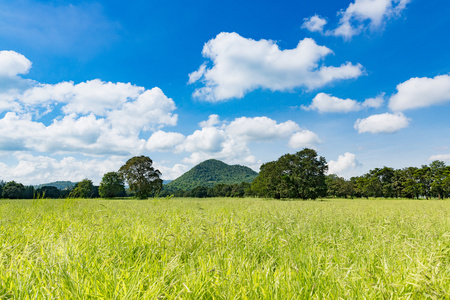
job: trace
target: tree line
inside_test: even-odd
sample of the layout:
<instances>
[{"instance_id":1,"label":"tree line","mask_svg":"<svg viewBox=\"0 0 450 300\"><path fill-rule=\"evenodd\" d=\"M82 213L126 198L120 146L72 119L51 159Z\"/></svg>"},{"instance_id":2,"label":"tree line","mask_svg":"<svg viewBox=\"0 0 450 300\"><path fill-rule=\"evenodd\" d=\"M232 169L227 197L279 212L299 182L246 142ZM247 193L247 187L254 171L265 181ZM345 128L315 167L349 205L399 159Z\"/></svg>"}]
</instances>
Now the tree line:
<instances>
[{"instance_id":1,"label":"tree line","mask_svg":"<svg viewBox=\"0 0 450 300\"><path fill-rule=\"evenodd\" d=\"M24 186L23 184L12 181L8 182L0 181L0 197L11 199L59 198L108 198L134 196L144 199L158 194L162 188L162 180L160 171L153 168L151 158L144 156L137 156L130 159L116 172L109 172L104 175L99 186L95 186L91 179L85 179L75 184L74 188L61 190L53 186L43 186L36 189L32 186ZM125 182L127 182L129 187L127 191L125 188Z\"/></svg>"},{"instance_id":2,"label":"tree line","mask_svg":"<svg viewBox=\"0 0 450 300\"><path fill-rule=\"evenodd\" d=\"M428 165L395 169L388 167L376 168L363 175L346 179L333 174L326 175L328 167L325 158L319 156L315 150L306 148L294 154L285 154L275 161L266 163L261 166L259 175L251 183L230 184L220 183L212 187L198 186L188 191L183 190L171 191L163 189L160 171L153 168L151 158L144 156L137 156L130 159L116 172L109 172L104 175L99 186L94 186L92 180L85 179L77 183L72 189L62 190L52 186L44 186L37 189L12 181L8 182L0 181L0 197L14 199L51 198L95 198L99 197L106 198L133 196L143 199L153 196L167 196L204 198L205 197L244 197L248 196L281 199L289 198L298 199L316 199L320 197L356 198L381 197L385 198L442 199L450 197L450 166L446 166L444 162L436 160ZM125 190L125 181L129 187Z\"/></svg>"},{"instance_id":3,"label":"tree line","mask_svg":"<svg viewBox=\"0 0 450 300\"><path fill-rule=\"evenodd\" d=\"M392 198L429 199L431 198L442 199L450 197L450 166L446 166L444 162L436 160L427 165L422 165L420 168L416 167L409 167L401 169L395 169L388 167L376 168L361 176L353 177L348 180L334 175L327 176L327 195L333 197L342 197L349 198L360 197L364 198L375 197Z\"/></svg>"}]
</instances>

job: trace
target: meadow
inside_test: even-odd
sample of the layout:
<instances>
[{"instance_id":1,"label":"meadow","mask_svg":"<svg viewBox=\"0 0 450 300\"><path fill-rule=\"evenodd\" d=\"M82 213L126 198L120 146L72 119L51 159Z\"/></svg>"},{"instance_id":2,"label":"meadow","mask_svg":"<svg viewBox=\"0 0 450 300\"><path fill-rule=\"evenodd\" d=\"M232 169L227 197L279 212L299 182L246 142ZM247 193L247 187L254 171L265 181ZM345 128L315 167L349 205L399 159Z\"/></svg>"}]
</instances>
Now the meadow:
<instances>
[{"instance_id":1,"label":"meadow","mask_svg":"<svg viewBox=\"0 0 450 300\"><path fill-rule=\"evenodd\" d=\"M174 198L168 199L128 200L67 199L55 200L0 200L0 299L309 299L449 299L450 283L450 201L400 200L360 200L279 201L260 199L197 199Z\"/></svg>"}]
</instances>

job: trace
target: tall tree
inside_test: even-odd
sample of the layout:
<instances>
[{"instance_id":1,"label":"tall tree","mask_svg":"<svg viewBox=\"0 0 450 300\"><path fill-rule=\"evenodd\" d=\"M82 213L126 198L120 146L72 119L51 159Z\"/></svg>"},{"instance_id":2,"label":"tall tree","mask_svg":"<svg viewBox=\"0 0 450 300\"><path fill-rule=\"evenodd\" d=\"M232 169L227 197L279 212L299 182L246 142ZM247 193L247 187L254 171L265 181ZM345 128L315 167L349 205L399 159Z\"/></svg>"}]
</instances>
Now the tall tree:
<instances>
[{"instance_id":1,"label":"tall tree","mask_svg":"<svg viewBox=\"0 0 450 300\"><path fill-rule=\"evenodd\" d=\"M70 192L69 197L78 198L93 198L96 196L96 192L97 192L93 184L92 180L86 179L84 179L76 184L72 191Z\"/></svg>"},{"instance_id":2,"label":"tall tree","mask_svg":"<svg viewBox=\"0 0 450 300\"><path fill-rule=\"evenodd\" d=\"M137 197L144 199L150 196L159 192L162 188L162 179L160 179L161 173L159 170L155 170L152 165L153 163L149 157L145 156L137 156L128 160L119 170L119 174L123 179L127 181L131 191L135 192Z\"/></svg>"},{"instance_id":3,"label":"tall tree","mask_svg":"<svg viewBox=\"0 0 450 300\"><path fill-rule=\"evenodd\" d=\"M2 192L2 196L3 198L16 199L20 199L24 198L25 188L23 184L15 182L16 181L10 181L4 185Z\"/></svg>"},{"instance_id":4,"label":"tall tree","mask_svg":"<svg viewBox=\"0 0 450 300\"><path fill-rule=\"evenodd\" d=\"M253 183L252 189L257 195L265 197L284 198L290 198L313 199L326 195L327 187L325 179L325 173L327 170L326 158L318 157L316 150L306 148L294 154L288 154L281 156L276 162L272 162L262 165L260 173Z\"/></svg>"},{"instance_id":5,"label":"tall tree","mask_svg":"<svg viewBox=\"0 0 450 300\"><path fill-rule=\"evenodd\" d=\"M122 197L126 195L124 182L119 173L115 172L109 172L104 175L100 184L99 189L99 193L100 197L105 198Z\"/></svg>"},{"instance_id":6,"label":"tall tree","mask_svg":"<svg viewBox=\"0 0 450 300\"><path fill-rule=\"evenodd\" d=\"M446 171L445 173L446 168L446 164L442 161L436 160L429 164L430 165L432 181L431 186L431 193L433 197L438 197L436 198L441 199L445 197L444 192L444 183L447 176Z\"/></svg>"}]
</instances>

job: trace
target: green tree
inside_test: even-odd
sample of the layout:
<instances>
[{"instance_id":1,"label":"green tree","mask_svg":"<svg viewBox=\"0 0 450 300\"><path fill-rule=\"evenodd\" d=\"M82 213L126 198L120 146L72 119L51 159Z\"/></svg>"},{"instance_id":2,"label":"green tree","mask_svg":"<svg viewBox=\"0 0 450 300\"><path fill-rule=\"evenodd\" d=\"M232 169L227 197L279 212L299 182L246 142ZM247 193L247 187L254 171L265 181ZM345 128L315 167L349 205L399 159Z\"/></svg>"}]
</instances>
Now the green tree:
<instances>
[{"instance_id":1,"label":"green tree","mask_svg":"<svg viewBox=\"0 0 450 300\"><path fill-rule=\"evenodd\" d=\"M99 189L99 193L100 197L105 198L122 197L126 195L124 181L119 174L120 173L114 172L109 172L104 175L100 184Z\"/></svg>"},{"instance_id":2,"label":"green tree","mask_svg":"<svg viewBox=\"0 0 450 300\"><path fill-rule=\"evenodd\" d=\"M152 160L148 157L144 156L137 156L128 160L119 170L119 174L123 179L127 181L131 191L135 192L137 197L144 199L159 192L162 188L162 179L160 179L161 173L159 170L155 170L152 165L153 164Z\"/></svg>"},{"instance_id":3,"label":"green tree","mask_svg":"<svg viewBox=\"0 0 450 300\"><path fill-rule=\"evenodd\" d=\"M0 180L0 197L2 197L2 194L3 188L6 184L7 183L2 180Z\"/></svg>"},{"instance_id":4,"label":"green tree","mask_svg":"<svg viewBox=\"0 0 450 300\"><path fill-rule=\"evenodd\" d=\"M96 195L96 190L94 186L92 181L88 179L84 179L76 184L74 188L72 190L69 195L69 197L76 198L94 198Z\"/></svg>"},{"instance_id":5,"label":"green tree","mask_svg":"<svg viewBox=\"0 0 450 300\"><path fill-rule=\"evenodd\" d=\"M61 192L57 187L51 186L42 186L36 190L36 195L39 197L47 198L51 198L53 199L58 198L61 196Z\"/></svg>"},{"instance_id":6,"label":"green tree","mask_svg":"<svg viewBox=\"0 0 450 300\"><path fill-rule=\"evenodd\" d=\"M287 154L282 156L275 162L270 162L261 166L261 170L259 175L253 183L252 188L256 195L265 197L288 198L315 199L326 195L327 189L325 173L327 170L326 158L318 157L316 150L306 148L294 154Z\"/></svg>"},{"instance_id":7,"label":"green tree","mask_svg":"<svg viewBox=\"0 0 450 300\"><path fill-rule=\"evenodd\" d=\"M16 199L23 199L25 191L25 188L23 184L15 182L16 181L11 181L7 183L3 186L2 192L2 196L3 198Z\"/></svg>"},{"instance_id":8,"label":"green tree","mask_svg":"<svg viewBox=\"0 0 450 300\"><path fill-rule=\"evenodd\" d=\"M432 179L431 188L431 195L438 198L438 199L442 199L445 197L444 194L445 183L444 183L447 176L446 172L446 166L444 162L442 161L436 160L429 164L431 165L430 166Z\"/></svg>"}]
</instances>

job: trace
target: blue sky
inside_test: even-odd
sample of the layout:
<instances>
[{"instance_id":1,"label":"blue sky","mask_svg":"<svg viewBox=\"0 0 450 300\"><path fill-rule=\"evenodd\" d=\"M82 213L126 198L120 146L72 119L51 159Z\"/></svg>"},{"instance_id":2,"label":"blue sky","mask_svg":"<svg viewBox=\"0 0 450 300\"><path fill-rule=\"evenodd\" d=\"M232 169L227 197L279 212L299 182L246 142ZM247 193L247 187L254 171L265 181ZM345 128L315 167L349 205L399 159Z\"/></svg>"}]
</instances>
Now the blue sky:
<instances>
[{"instance_id":1,"label":"blue sky","mask_svg":"<svg viewBox=\"0 0 450 300\"><path fill-rule=\"evenodd\" d=\"M387 166L398 168L427 164L436 159L450 163L450 25L448 1L398 0L304 1L146 1L0 1L0 179L35 184L58 180L77 181L88 177L98 184L104 173L117 170L127 159L135 155L148 155L166 179L174 179L204 159L216 158L231 164L242 164L258 170L261 164L308 147L316 149L329 163L330 172L347 178L363 174L373 168Z\"/></svg>"}]
</instances>

